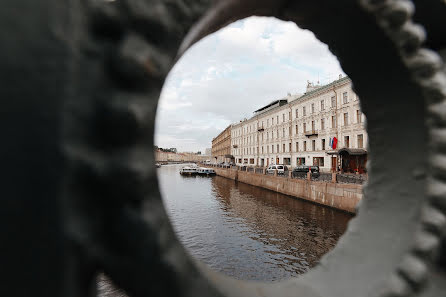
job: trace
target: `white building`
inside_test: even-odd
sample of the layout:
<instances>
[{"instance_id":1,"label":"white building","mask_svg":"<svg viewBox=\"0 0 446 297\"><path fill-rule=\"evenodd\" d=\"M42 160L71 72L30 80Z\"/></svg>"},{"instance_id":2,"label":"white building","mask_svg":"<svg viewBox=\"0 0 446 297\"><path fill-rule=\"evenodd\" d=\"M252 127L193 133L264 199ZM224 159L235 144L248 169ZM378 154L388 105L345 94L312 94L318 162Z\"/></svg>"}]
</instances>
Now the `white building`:
<instances>
[{"instance_id":1,"label":"white building","mask_svg":"<svg viewBox=\"0 0 446 297\"><path fill-rule=\"evenodd\" d=\"M368 138L364 125L365 118L360 109L359 98L352 90L350 78L345 77L323 86L315 86L308 82L307 91L304 95L289 96L283 99L277 100L255 111L253 117L232 126L231 139L231 153L235 158L236 164L247 164L251 166L267 166L271 164L284 164L294 166L301 164L320 166L322 171L339 170L363 172L367 155L366 151ZM335 138L336 147L330 146Z\"/></svg>"}]
</instances>

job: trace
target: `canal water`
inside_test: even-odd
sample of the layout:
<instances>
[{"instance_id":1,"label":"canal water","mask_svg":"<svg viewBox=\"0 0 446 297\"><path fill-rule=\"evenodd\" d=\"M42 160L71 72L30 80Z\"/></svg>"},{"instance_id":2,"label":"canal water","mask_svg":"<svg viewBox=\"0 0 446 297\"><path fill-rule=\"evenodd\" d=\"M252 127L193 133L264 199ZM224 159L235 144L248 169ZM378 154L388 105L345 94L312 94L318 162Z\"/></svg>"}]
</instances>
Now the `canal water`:
<instances>
[{"instance_id":1,"label":"canal water","mask_svg":"<svg viewBox=\"0 0 446 297\"><path fill-rule=\"evenodd\" d=\"M205 263L215 270L238 279L266 281L277 281L299 275L316 265L322 256L334 247L338 239L345 231L348 221L353 217L349 214L284 195L221 177L180 176L179 171L182 165L166 165L157 169L163 200L169 216L179 239L192 256ZM105 277L101 276L98 282L99 297L126 297L125 293L119 290Z\"/></svg>"},{"instance_id":2,"label":"canal water","mask_svg":"<svg viewBox=\"0 0 446 297\"><path fill-rule=\"evenodd\" d=\"M179 239L191 255L205 263L215 270L238 279L268 281L275 281L289 278L303 273L317 264L321 257L334 247L338 239L344 232L352 215L314 204L288 196L221 177L182 176L178 173L182 165L165 165L158 169L158 174L162 196L169 216Z\"/></svg>"}]
</instances>

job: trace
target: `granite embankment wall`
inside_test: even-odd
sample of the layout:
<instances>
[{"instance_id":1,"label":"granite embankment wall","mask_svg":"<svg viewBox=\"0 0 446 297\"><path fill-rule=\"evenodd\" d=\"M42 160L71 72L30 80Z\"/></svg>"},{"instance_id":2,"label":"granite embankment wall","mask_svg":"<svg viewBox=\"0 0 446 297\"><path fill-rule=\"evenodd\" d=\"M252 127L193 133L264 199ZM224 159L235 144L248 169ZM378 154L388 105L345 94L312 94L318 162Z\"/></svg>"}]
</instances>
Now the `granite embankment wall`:
<instances>
[{"instance_id":1,"label":"granite embankment wall","mask_svg":"<svg viewBox=\"0 0 446 297\"><path fill-rule=\"evenodd\" d=\"M355 213L355 208L363 196L362 189L362 185L354 184L345 184L320 181L313 181L305 179L294 179L261 174L252 172L241 171L233 169L217 168L212 168L216 171L217 175L255 186L260 187L320 204L338 209L352 213Z\"/></svg>"}]
</instances>

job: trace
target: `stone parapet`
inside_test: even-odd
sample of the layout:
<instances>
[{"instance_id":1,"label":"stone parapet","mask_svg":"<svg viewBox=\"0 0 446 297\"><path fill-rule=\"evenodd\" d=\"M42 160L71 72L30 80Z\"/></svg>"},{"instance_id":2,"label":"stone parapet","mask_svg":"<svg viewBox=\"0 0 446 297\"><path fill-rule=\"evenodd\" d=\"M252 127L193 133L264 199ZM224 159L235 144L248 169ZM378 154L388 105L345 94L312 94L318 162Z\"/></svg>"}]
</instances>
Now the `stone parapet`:
<instances>
[{"instance_id":1,"label":"stone parapet","mask_svg":"<svg viewBox=\"0 0 446 297\"><path fill-rule=\"evenodd\" d=\"M241 171L235 169L217 168L213 168L217 175L237 181L271 190L280 193L288 195L315 203L352 213L355 213L356 206L363 197L362 185L356 184L344 184L322 181L313 181L306 179L294 179L261 174L253 172Z\"/></svg>"}]
</instances>

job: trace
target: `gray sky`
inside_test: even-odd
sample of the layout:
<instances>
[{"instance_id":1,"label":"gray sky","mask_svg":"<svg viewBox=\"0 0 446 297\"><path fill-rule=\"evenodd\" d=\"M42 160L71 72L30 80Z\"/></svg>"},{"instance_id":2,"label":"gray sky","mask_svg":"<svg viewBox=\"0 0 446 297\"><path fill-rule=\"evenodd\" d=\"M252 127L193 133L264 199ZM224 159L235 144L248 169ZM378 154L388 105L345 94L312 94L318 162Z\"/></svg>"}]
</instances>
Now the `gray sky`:
<instances>
[{"instance_id":1,"label":"gray sky","mask_svg":"<svg viewBox=\"0 0 446 297\"><path fill-rule=\"evenodd\" d=\"M179 60L168 76L162 92L157 113L155 137L155 144L161 147L175 147L180 151L202 151L211 146L211 140L230 124L252 116L253 111L276 99L283 98L289 93L304 93L307 80L325 84L337 78L339 74L343 73L335 56L333 56L326 45L318 41L310 31L300 29L294 23L280 21L273 18L251 17L232 24L198 42Z\"/></svg>"}]
</instances>

